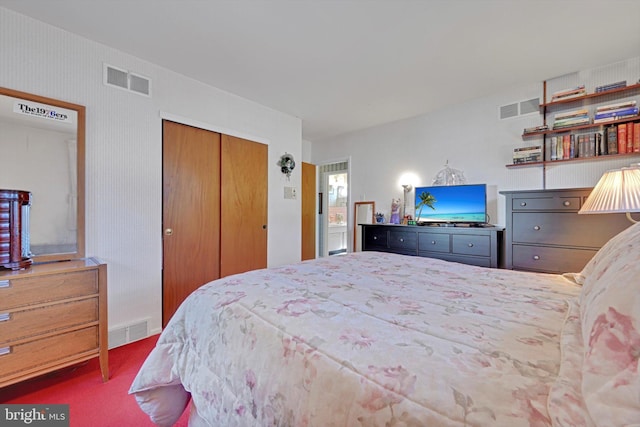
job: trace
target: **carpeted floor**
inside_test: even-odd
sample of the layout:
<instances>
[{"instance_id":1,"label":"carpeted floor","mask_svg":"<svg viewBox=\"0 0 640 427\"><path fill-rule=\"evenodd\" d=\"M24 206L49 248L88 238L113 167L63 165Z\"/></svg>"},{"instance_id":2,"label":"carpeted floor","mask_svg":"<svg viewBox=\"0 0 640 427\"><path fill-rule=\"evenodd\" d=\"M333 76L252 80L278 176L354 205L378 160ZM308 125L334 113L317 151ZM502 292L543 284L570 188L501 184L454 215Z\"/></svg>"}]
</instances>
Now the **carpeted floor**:
<instances>
[{"instance_id":1,"label":"carpeted floor","mask_svg":"<svg viewBox=\"0 0 640 427\"><path fill-rule=\"evenodd\" d=\"M106 383L102 382L99 366L97 358L77 366L68 368L30 380L0 389L0 403L11 404L27 403L32 404L70 404L70 427L135 427L153 426L148 417L138 407L133 396L127 394L134 377L158 339L158 335L150 337L109 351L110 380ZM175 425L179 427L187 426L189 408Z\"/></svg>"}]
</instances>

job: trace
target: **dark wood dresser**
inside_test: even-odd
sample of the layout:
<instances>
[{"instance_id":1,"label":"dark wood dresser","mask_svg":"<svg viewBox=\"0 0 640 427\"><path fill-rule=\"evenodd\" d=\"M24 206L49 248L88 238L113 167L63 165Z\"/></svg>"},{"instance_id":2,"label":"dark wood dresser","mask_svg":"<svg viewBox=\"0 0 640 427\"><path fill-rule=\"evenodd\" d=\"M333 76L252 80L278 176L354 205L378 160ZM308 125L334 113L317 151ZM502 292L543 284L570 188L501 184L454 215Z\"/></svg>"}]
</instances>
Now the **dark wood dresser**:
<instances>
[{"instance_id":1,"label":"dark wood dresser","mask_svg":"<svg viewBox=\"0 0 640 427\"><path fill-rule=\"evenodd\" d=\"M579 272L598 250L612 237L631 225L624 214L577 214L579 210L591 191L591 187L571 189L508 191L499 192L506 197L506 219L505 268L512 269L554 273Z\"/></svg>"},{"instance_id":2,"label":"dark wood dresser","mask_svg":"<svg viewBox=\"0 0 640 427\"><path fill-rule=\"evenodd\" d=\"M503 227L448 227L426 226L412 226L385 224L361 224L363 233L362 244L362 251L378 251L434 258L474 265L497 268L501 257Z\"/></svg>"}]
</instances>

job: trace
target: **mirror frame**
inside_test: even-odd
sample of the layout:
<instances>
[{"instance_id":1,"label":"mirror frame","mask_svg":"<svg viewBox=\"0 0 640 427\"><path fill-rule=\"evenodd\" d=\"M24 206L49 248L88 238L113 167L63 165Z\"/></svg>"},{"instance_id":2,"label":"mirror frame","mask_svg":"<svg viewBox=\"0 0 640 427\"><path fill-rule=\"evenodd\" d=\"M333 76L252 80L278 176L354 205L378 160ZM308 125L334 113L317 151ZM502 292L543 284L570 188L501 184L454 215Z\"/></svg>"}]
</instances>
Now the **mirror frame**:
<instances>
[{"instance_id":1,"label":"mirror frame","mask_svg":"<svg viewBox=\"0 0 640 427\"><path fill-rule=\"evenodd\" d=\"M77 113L77 160L77 196L76 239L76 252L52 253L31 256L33 263L37 263L67 260L81 258L85 257L85 107L77 104L6 88L0 86L0 95L5 95L7 96L50 105L76 111Z\"/></svg>"},{"instance_id":2,"label":"mirror frame","mask_svg":"<svg viewBox=\"0 0 640 427\"><path fill-rule=\"evenodd\" d=\"M362 201L360 202L354 202L354 212L353 221L354 225L353 234L353 252L357 252L357 244L358 230L359 224L357 220L358 218L358 207L365 205L371 205L371 220L370 224L375 224L375 201Z\"/></svg>"}]
</instances>

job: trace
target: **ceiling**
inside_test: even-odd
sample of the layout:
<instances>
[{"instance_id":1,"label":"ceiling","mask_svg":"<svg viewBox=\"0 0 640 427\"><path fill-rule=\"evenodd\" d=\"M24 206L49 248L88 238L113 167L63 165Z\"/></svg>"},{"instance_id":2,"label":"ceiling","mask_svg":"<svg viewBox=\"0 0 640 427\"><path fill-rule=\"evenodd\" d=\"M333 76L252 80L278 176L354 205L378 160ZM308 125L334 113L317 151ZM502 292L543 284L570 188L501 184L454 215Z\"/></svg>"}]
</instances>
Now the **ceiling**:
<instances>
[{"instance_id":1,"label":"ceiling","mask_svg":"<svg viewBox=\"0 0 640 427\"><path fill-rule=\"evenodd\" d=\"M640 56L640 0L261 0L0 0L1 6L125 52L224 90L302 119L304 139L316 142L344 133L422 114L450 105L576 71Z\"/></svg>"}]
</instances>

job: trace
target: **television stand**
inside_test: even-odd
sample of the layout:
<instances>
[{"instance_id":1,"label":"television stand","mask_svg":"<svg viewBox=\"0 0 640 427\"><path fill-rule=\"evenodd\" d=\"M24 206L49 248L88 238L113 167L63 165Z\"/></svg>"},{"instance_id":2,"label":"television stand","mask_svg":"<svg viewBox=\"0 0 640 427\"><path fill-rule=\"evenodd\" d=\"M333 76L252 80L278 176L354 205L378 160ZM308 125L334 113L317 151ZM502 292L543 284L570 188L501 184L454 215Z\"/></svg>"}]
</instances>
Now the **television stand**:
<instances>
[{"instance_id":1,"label":"television stand","mask_svg":"<svg viewBox=\"0 0 640 427\"><path fill-rule=\"evenodd\" d=\"M496 268L501 265L504 228L492 226L473 227L437 226L392 225L386 224L362 224L362 251L381 251L409 255L436 258L468 264Z\"/></svg>"}]
</instances>

